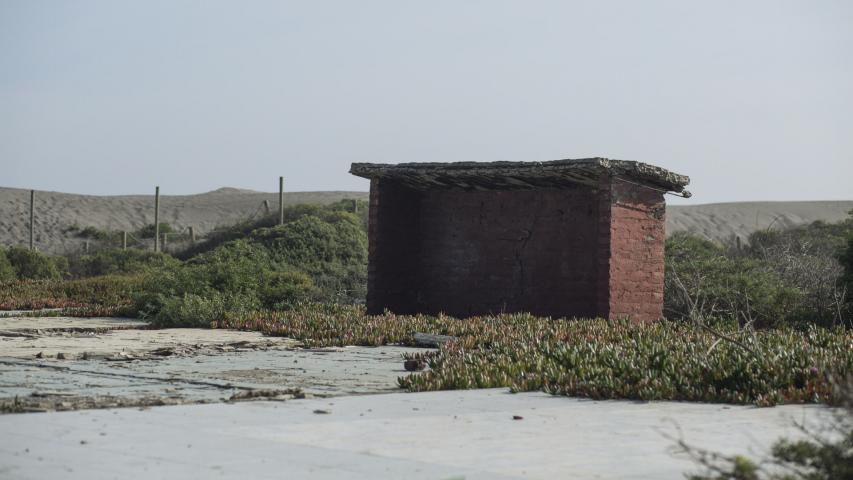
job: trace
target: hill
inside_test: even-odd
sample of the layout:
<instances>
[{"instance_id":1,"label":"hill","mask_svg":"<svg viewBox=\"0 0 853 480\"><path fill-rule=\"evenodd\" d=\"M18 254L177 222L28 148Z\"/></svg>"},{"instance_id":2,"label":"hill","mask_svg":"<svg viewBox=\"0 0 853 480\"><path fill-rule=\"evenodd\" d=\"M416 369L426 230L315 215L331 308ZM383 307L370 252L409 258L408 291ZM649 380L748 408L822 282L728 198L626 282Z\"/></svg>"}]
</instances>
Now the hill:
<instances>
[{"instance_id":1,"label":"hill","mask_svg":"<svg viewBox=\"0 0 853 480\"><path fill-rule=\"evenodd\" d=\"M36 191L36 227L35 242L40 250L52 253L80 252L83 240L65 231L72 225L83 227L91 226L100 229L133 231L154 222L154 195L98 196L41 191ZM216 227L233 224L264 212L264 200L274 212L278 204L278 194L230 188L222 188L206 193L190 195L160 195L160 221L169 223L180 231L192 225L200 236ZM29 190L0 187L0 245L26 245L28 241ZM327 204L346 198L367 199L367 192L326 191L322 192L286 192L283 199L286 205L305 203L316 204Z\"/></svg>"},{"instance_id":2,"label":"hill","mask_svg":"<svg viewBox=\"0 0 853 480\"><path fill-rule=\"evenodd\" d=\"M80 252L83 240L65 231L72 225L83 227L91 226L101 229L133 231L153 222L153 195L98 196L36 191L36 245L43 251L54 253ZM808 223L816 220L837 221L844 219L853 207L853 201L811 201L807 202L743 202L667 207L667 233L687 230L713 240L726 240L737 234L745 239L753 231L770 227L781 228ZM188 195L161 195L161 220L181 230L191 226L201 235L219 226L228 225L263 213L265 199L273 211L277 208L278 194L224 187L207 193ZM0 245L25 245L28 241L29 190L0 187ZM285 192L285 203L289 205L302 203L327 204L346 198L367 199L367 192L327 191L323 192Z\"/></svg>"},{"instance_id":3,"label":"hill","mask_svg":"<svg viewBox=\"0 0 853 480\"><path fill-rule=\"evenodd\" d=\"M737 235L744 239L752 232L768 228L783 229L816 221L837 222L847 218L848 212L853 210L853 201L802 201L798 202L739 202L667 207L667 234L682 231L688 231L711 240L725 241Z\"/></svg>"}]
</instances>

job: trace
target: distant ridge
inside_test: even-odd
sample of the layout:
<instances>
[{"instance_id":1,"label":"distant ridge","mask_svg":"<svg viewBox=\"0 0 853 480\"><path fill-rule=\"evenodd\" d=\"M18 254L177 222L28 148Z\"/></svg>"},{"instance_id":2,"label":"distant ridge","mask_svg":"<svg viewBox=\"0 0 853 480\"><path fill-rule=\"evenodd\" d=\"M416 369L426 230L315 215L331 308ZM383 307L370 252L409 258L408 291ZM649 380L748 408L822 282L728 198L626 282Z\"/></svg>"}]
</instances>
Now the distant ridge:
<instances>
[{"instance_id":1,"label":"distant ridge","mask_svg":"<svg viewBox=\"0 0 853 480\"><path fill-rule=\"evenodd\" d=\"M802 202L741 202L667 207L667 232L689 231L710 239L724 241L737 235L744 239L753 231L770 227L781 228L810 223L816 220L832 222L843 220L853 208L853 201L806 201ZM54 253L81 252L83 240L64 232L70 226L132 231L153 222L153 195L99 196L36 191L36 244L40 250ZM200 235L218 226L228 225L262 213L264 199L275 209L278 202L278 194L226 187L204 193L189 195L161 195L161 220L181 229L192 226ZM27 245L28 230L29 190L0 187L0 245ZM348 198L367 199L367 192L338 191L285 192L285 203L289 205L301 203L326 204Z\"/></svg>"},{"instance_id":2,"label":"distant ridge","mask_svg":"<svg viewBox=\"0 0 853 480\"><path fill-rule=\"evenodd\" d=\"M42 251L53 253L81 252L85 241L65 231L72 225L83 227L91 226L101 229L133 231L153 222L154 195L130 195L100 196L36 191L36 245ZM189 195L161 195L160 220L182 230L192 225L198 234L203 234L219 226L229 225L263 213L263 201L267 200L272 210L278 207L278 193L267 193L228 187L224 187L209 192ZM0 245L26 245L28 241L29 190L0 187ZM349 198L367 199L367 192L326 191L322 192L285 192L284 204L326 204Z\"/></svg>"},{"instance_id":3,"label":"distant ridge","mask_svg":"<svg viewBox=\"0 0 853 480\"><path fill-rule=\"evenodd\" d=\"M682 231L688 231L712 240L725 241L737 236L744 240L752 232L769 228L782 229L810 223L819 220L830 222L837 222L845 219L853 208L853 201L798 201L794 202L771 201L767 202L740 202L692 205L667 206L667 234Z\"/></svg>"},{"instance_id":4,"label":"distant ridge","mask_svg":"<svg viewBox=\"0 0 853 480\"><path fill-rule=\"evenodd\" d=\"M229 187L223 187L207 192L200 194L201 195L210 195L217 194L215 195L225 194L223 195L232 194L251 194L266 193L254 190L248 189L244 189Z\"/></svg>"}]
</instances>

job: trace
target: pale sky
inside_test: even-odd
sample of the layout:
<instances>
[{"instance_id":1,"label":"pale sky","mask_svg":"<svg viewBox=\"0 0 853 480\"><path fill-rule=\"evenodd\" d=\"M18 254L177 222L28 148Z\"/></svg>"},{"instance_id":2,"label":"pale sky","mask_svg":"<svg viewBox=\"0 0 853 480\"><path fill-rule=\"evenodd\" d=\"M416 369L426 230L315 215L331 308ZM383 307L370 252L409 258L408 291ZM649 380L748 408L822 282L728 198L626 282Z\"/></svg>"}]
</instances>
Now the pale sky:
<instances>
[{"instance_id":1,"label":"pale sky","mask_svg":"<svg viewBox=\"0 0 853 480\"><path fill-rule=\"evenodd\" d=\"M153 1L72 1L0 0L0 186L95 194L151 193L158 184L164 194L203 192L224 186L276 191L278 175L285 175L287 190L368 190L368 181L347 174L350 162L544 160L598 156L649 162L691 176L692 201L668 197L672 204L754 200L812 200L853 199L853 1L834 1L464 1Z\"/></svg>"}]
</instances>

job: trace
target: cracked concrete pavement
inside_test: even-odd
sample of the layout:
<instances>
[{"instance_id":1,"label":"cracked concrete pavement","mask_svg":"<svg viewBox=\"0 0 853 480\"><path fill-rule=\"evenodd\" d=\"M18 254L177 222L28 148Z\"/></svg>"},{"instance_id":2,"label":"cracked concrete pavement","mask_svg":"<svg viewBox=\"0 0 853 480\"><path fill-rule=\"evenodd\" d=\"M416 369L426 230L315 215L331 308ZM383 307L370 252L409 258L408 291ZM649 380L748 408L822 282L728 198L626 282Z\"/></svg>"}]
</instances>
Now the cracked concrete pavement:
<instances>
[{"instance_id":1,"label":"cracked concrete pavement","mask_svg":"<svg viewBox=\"0 0 853 480\"><path fill-rule=\"evenodd\" d=\"M267 337L257 332L201 329L150 329L144 321L115 318L0 317L0 411L22 412L111 407L203 403L262 398L291 398L295 396L328 396L398 391L397 378L407 374L403 367L403 354L425 350L405 347L359 347L303 349L296 340L278 337Z\"/></svg>"}]
</instances>

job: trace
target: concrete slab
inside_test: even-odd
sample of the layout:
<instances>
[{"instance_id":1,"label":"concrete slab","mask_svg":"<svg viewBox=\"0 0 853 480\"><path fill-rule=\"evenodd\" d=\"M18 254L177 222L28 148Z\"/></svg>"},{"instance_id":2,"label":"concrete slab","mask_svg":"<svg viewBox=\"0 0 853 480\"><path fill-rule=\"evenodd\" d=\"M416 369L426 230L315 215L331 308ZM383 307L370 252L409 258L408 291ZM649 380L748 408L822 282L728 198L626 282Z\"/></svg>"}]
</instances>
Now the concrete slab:
<instances>
[{"instance_id":1,"label":"concrete slab","mask_svg":"<svg viewBox=\"0 0 853 480\"><path fill-rule=\"evenodd\" d=\"M688 442L725 453L759 453L780 435L797 436L791 419L820 420L827 409L819 406L790 406L766 408L663 402L590 401L532 393L512 395L501 389L359 396L279 402L264 402L69 412L0 416L0 476L21 479L62 478L74 479L111 478L131 479L172 478L255 478L369 479L384 478L431 479L571 478L584 479L680 479L696 466L670 452L674 442L663 434L678 435L676 424Z\"/></svg>"},{"instance_id":2,"label":"concrete slab","mask_svg":"<svg viewBox=\"0 0 853 480\"><path fill-rule=\"evenodd\" d=\"M90 330L97 331L109 329L144 328L150 326L148 322L135 319L108 317L97 317L87 318L52 316L33 317L19 316L2 316L0 320L0 332L22 332L81 331Z\"/></svg>"},{"instance_id":3,"label":"concrete slab","mask_svg":"<svg viewBox=\"0 0 853 480\"><path fill-rule=\"evenodd\" d=\"M357 347L317 349L301 349L299 341L280 337L268 337L258 332L218 329L150 329L147 322L119 318L18 317L0 319L0 412L64 410L121 406L142 406L227 401L237 398L290 398L303 395L327 396L398 391L397 378L408 373L403 368L403 354L427 350L391 346L375 348Z\"/></svg>"},{"instance_id":4,"label":"concrete slab","mask_svg":"<svg viewBox=\"0 0 853 480\"><path fill-rule=\"evenodd\" d=\"M16 397L26 400L27 410L91 408L93 402L81 401L82 397L107 399L102 406L127 405L139 398L141 405L157 404L158 398L167 404L226 401L243 391L299 389L308 394L322 396L390 392L399 391L397 379L408 374L403 368L403 353L427 350L388 346L384 347L355 347L320 349L303 349L299 348L255 350L250 347L214 354L198 354L122 362L112 361L75 360L67 361L0 358L0 400L10 405Z\"/></svg>"},{"instance_id":5,"label":"concrete slab","mask_svg":"<svg viewBox=\"0 0 853 480\"><path fill-rule=\"evenodd\" d=\"M61 308L47 308L43 309L39 309L35 310L31 309L9 310L0 310L0 318L7 317L18 317L35 316L39 316L45 313L52 312L58 312L64 310Z\"/></svg>"},{"instance_id":6,"label":"concrete slab","mask_svg":"<svg viewBox=\"0 0 853 480\"><path fill-rule=\"evenodd\" d=\"M155 357L229 351L241 348L261 349L294 347L300 343L294 340L280 337L267 337L260 333L234 330L189 328L151 329L148 322L135 319L104 317L85 318L71 317L0 317L0 358L7 357L21 359L56 359L60 353L63 360L108 358L119 359L148 358L154 353Z\"/></svg>"}]
</instances>

